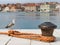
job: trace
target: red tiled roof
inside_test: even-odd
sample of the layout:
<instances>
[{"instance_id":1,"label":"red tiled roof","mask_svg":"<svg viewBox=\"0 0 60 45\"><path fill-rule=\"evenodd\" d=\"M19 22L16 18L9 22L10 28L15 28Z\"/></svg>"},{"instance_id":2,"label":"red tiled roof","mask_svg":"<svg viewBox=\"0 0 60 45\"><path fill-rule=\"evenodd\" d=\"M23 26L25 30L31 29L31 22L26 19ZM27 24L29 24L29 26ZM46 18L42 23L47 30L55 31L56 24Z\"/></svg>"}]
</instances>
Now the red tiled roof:
<instances>
[{"instance_id":1,"label":"red tiled roof","mask_svg":"<svg viewBox=\"0 0 60 45\"><path fill-rule=\"evenodd\" d=\"M25 3L27 4L23 4L23 6L36 6L36 4L34 3Z\"/></svg>"}]
</instances>

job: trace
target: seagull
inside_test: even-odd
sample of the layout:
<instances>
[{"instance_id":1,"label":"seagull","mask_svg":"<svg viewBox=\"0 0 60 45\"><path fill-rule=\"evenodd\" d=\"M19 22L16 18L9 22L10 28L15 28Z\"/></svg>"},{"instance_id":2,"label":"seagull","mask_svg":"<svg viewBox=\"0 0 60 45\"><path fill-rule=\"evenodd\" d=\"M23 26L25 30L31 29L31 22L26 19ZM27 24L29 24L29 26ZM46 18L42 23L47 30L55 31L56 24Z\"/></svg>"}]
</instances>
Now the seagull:
<instances>
[{"instance_id":1,"label":"seagull","mask_svg":"<svg viewBox=\"0 0 60 45\"><path fill-rule=\"evenodd\" d=\"M12 22L11 22L4 28L9 28L13 26L15 23L15 19L13 19Z\"/></svg>"}]
</instances>

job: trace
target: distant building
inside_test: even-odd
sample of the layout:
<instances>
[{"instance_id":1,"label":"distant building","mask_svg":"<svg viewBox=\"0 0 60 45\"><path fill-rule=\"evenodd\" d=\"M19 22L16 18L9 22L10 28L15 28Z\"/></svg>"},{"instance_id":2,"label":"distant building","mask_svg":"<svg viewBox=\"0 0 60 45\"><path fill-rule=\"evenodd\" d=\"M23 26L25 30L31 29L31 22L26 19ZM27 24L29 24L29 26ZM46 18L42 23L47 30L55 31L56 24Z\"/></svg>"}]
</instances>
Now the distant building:
<instances>
[{"instance_id":1,"label":"distant building","mask_svg":"<svg viewBox=\"0 0 60 45\"><path fill-rule=\"evenodd\" d=\"M56 3L52 2L48 3L50 2L44 2L46 3L41 3L40 8L40 12L46 12L55 11L56 7Z\"/></svg>"},{"instance_id":2,"label":"distant building","mask_svg":"<svg viewBox=\"0 0 60 45\"><path fill-rule=\"evenodd\" d=\"M21 11L23 10L20 8L22 8L20 3L16 3L16 11L20 12Z\"/></svg>"},{"instance_id":3,"label":"distant building","mask_svg":"<svg viewBox=\"0 0 60 45\"><path fill-rule=\"evenodd\" d=\"M20 4L22 3L11 4L7 3L9 4L0 4L0 11L13 11L11 12L20 11L34 11L47 12L60 10L60 4L57 3L59 2L44 2L42 3L30 3Z\"/></svg>"},{"instance_id":4,"label":"distant building","mask_svg":"<svg viewBox=\"0 0 60 45\"><path fill-rule=\"evenodd\" d=\"M14 4L16 5L16 9L21 9L21 4L19 3Z\"/></svg>"},{"instance_id":5,"label":"distant building","mask_svg":"<svg viewBox=\"0 0 60 45\"><path fill-rule=\"evenodd\" d=\"M5 7L2 11L2 12L6 12L10 11L9 7Z\"/></svg>"},{"instance_id":6,"label":"distant building","mask_svg":"<svg viewBox=\"0 0 60 45\"><path fill-rule=\"evenodd\" d=\"M12 6L10 9L11 12L16 12L16 10L15 6Z\"/></svg>"},{"instance_id":7,"label":"distant building","mask_svg":"<svg viewBox=\"0 0 60 45\"><path fill-rule=\"evenodd\" d=\"M25 11L36 11L36 5L31 3L32 4L28 3L24 5Z\"/></svg>"},{"instance_id":8,"label":"distant building","mask_svg":"<svg viewBox=\"0 0 60 45\"><path fill-rule=\"evenodd\" d=\"M37 3L36 6L36 11L40 11L40 3Z\"/></svg>"},{"instance_id":9,"label":"distant building","mask_svg":"<svg viewBox=\"0 0 60 45\"><path fill-rule=\"evenodd\" d=\"M56 7L56 4L50 4L50 11L55 11Z\"/></svg>"},{"instance_id":10,"label":"distant building","mask_svg":"<svg viewBox=\"0 0 60 45\"><path fill-rule=\"evenodd\" d=\"M56 6L56 10L60 12L60 4L57 4Z\"/></svg>"},{"instance_id":11,"label":"distant building","mask_svg":"<svg viewBox=\"0 0 60 45\"><path fill-rule=\"evenodd\" d=\"M4 9L6 6L6 4L1 4L1 10L5 10Z\"/></svg>"},{"instance_id":12,"label":"distant building","mask_svg":"<svg viewBox=\"0 0 60 45\"><path fill-rule=\"evenodd\" d=\"M41 4L40 7L40 12L49 12L50 10L50 5L48 4Z\"/></svg>"}]
</instances>

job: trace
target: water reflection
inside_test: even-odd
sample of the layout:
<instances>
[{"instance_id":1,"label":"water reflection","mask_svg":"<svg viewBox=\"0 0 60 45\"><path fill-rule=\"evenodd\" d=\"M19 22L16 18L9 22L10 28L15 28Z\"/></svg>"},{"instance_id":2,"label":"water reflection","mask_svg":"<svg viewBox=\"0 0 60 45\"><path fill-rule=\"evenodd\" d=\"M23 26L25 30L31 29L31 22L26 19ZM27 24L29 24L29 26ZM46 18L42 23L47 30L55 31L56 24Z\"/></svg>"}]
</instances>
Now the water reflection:
<instances>
[{"instance_id":1,"label":"water reflection","mask_svg":"<svg viewBox=\"0 0 60 45\"><path fill-rule=\"evenodd\" d=\"M48 12L50 13L44 12L39 13L41 12L9 12L11 13L6 12L4 13L0 12L0 29L2 29L3 27L3 30L5 26L13 19L15 18L16 19L16 23L14 27L12 28L17 29L38 29L38 25L44 22L51 22L59 26L57 27L60 28L60 19L59 21L60 17L60 13L58 12Z\"/></svg>"}]
</instances>

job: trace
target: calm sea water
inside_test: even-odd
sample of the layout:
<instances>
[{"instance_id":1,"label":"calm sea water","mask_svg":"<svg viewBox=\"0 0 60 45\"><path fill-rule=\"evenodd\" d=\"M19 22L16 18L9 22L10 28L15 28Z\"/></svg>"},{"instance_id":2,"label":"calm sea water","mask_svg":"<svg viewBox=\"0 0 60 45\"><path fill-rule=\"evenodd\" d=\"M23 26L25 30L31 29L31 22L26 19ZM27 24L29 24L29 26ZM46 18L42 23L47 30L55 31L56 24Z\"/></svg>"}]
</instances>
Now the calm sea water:
<instances>
[{"instance_id":1,"label":"calm sea water","mask_svg":"<svg viewBox=\"0 0 60 45\"><path fill-rule=\"evenodd\" d=\"M52 13L40 12L42 13L38 12L0 12L0 29L5 29L5 26L10 23L13 19L16 19L16 21L15 25L11 28L16 29L38 29L38 25L39 25L44 22L51 22L57 25L58 27L56 28L60 28L60 13L58 12L52 12L54 13L50 12Z\"/></svg>"}]
</instances>

